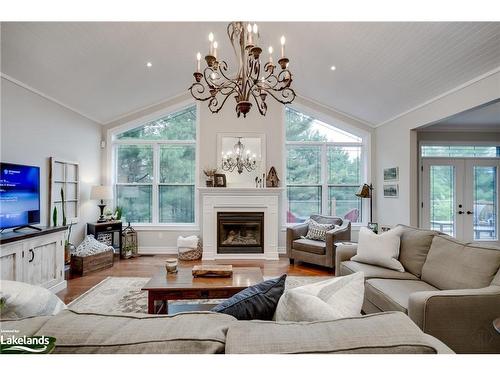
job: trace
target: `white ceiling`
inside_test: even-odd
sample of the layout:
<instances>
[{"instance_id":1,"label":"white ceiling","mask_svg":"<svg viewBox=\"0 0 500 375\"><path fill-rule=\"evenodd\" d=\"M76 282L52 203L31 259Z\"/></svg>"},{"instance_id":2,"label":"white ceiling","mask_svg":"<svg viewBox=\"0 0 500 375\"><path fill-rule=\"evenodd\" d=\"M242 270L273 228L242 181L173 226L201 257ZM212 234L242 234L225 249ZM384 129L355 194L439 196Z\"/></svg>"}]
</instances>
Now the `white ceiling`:
<instances>
[{"instance_id":1,"label":"white ceiling","mask_svg":"<svg viewBox=\"0 0 500 375\"><path fill-rule=\"evenodd\" d=\"M259 23L265 52L270 43L279 51L279 38L283 33L287 39L287 52L297 94L344 112L374 125L382 123L422 103L500 66L500 23ZM206 52L208 32L213 31L220 46L221 55L234 66L233 53L225 34L226 23L110 23L1 23L1 69L2 73L29 86L101 123L107 123L124 115L184 93L191 83L196 51ZM148 60L154 64L151 69L145 68ZM335 65L337 69L331 72L330 65Z\"/></svg>"},{"instance_id":2,"label":"white ceiling","mask_svg":"<svg viewBox=\"0 0 500 375\"><path fill-rule=\"evenodd\" d=\"M500 132L500 101L496 101L455 115L437 123L421 129L435 131L465 131Z\"/></svg>"}]
</instances>

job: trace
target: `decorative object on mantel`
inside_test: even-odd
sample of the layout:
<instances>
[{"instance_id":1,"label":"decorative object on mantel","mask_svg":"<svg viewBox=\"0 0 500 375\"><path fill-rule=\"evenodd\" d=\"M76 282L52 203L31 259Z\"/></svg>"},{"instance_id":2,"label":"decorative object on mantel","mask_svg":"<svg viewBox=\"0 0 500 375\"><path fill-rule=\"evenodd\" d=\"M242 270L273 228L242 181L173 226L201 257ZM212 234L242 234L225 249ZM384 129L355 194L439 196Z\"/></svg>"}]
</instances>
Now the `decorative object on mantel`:
<instances>
[{"instance_id":1,"label":"decorative object on mantel","mask_svg":"<svg viewBox=\"0 0 500 375\"><path fill-rule=\"evenodd\" d=\"M138 245L137 232L133 228L129 221L127 227L123 230L121 235L122 237L122 245L121 258L127 259L131 257L135 257L134 258L139 256L138 251Z\"/></svg>"},{"instance_id":2,"label":"decorative object on mantel","mask_svg":"<svg viewBox=\"0 0 500 375\"><path fill-rule=\"evenodd\" d=\"M226 175L224 174L215 174L214 177L214 187L225 187L227 186L226 179Z\"/></svg>"},{"instance_id":3,"label":"decorative object on mantel","mask_svg":"<svg viewBox=\"0 0 500 375\"><path fill-rule=\"evenodd\" d=\"M49 193L49 197L50 205L49 212L52 212L52 218L49 217L49 226L57 226L62 224L57 222L59 218L57 213L63 213L62 218L70 221L74 223L78 223L79 217L80 200L79 187L79 163L76 162L60 160L50 156Z\"/></svg>"},{"instance_id":4,"label":"decorative object on mantel","mask_svg":"<svg viewBox=\"0 0 500 375\"><path fill-rule=\"evenodd\" d=\"M272 166L269 171L266 180L266 185L268 188L273 187L279 187L279 179L276 170L274 166Z\"/></svg>"},{"instance_id":5,"label":"decorative object on mantel","mask_svg":"<svg viewBox=\"0 0 500 375\"><path fill-rule=\"evenodd\" d=\"M98 223L107 221L104 215L104 209L106 205L103 200L109 200L113 199L113 190L111 186L105 186L102 185L98 186L92 186L91 190L90 199L93 200L99 200L101 204L97 204L100 209L100 216L97 221Z\"/></svg>"},{"instance_id":6,"label":"decorative object on mantel","mask_svg":"<svg viewBox=\"0 0 500 375\"><path fill-rule=\"evenodd\" d=\"M194 265L192 271L193 277L231 277L233 273L232 265Z\"/></svg>"},{"instance_id":7,"label":"decorative object on mantel","mask_svg":"<svg viewBox=\"0 0 500 375\"><path fill-rule=\"evenodd\" d=\"M261 115L265 115L267 111L267 105L265 101L268 94L282 104L290 104L296 96L294 90L290 88L292 81L292 75L288 68L289 60L285 55L285 37L281 36L281 58L277 61L282 70L275 73L276 66L273 62L273 48L269 47L269 59L261 70L260 56L262 49L258 45L260 37L256 23L252 25L248 22L231 22L227 27L227 33L239 63L238 72L234 77L228 77L228 65L225 60L219 61L217 57L218 44L214 39L213 33L209 33L209 51L205 58L207 65L201 73L201 53L197 52L197 65L196 70L193 74L195 81L189 89L192 96L199 101L208 101L208 107L213 114L219 112L229 97L234 97L236 101L236 113L239 118L241 113L245 118L252 106L251 97L255 103Z\"/></svg>"},{"instance_id":8,"label":"decorative object on mantel","mask_svg":"<svg viewBox=\"0 0 500 375\"><path fill-rule=\"evenodd\" d=\"M206 184L207 187L213 187L214 185L214 177L217 172L217 168L210 168L208 167L203 170L203 171L206 177L207 177Z\"/></svg>"},{"instance_id":9,"label":"decorative object on mantel","mask_svg":"<svg viewBox=\"0 0 500 375\"><path fill-rule=\"evenodd\" d=\"M372 205L373 191L374 189L371 183L369 185L365 183L366 184L361 185L355 195L363 199L370 199L370 224L373 220L373 214Z\"/></svg>"},{"instance_id":10,"label":"decorative object on mantel","mask_svg":"<svg viewBox=\"0 0 500 375\"><path fill-rule=\"evenodd\" d=\"M222 161L221 165L223 171L233 172L236 169L239 175L246 169L249 173L250 172L256 169L257 165L256 158L256 154L252 154L250 150L245 151L245 145L241 141L243 137L237 137L238 141L233 147L233 150L226 153L222 153Z\"/></svg>"},{"instance_id":11,"label":"decorative object on mantel","mask_svg":"<svg viewBox=\"0 0 500 375\"><path fill-rule=\"evenodd\" d=\"M202 249L201 242L198 236L194 235L186 237L179 236L177 240L178 256L179 260L189 261L198 260L202 258Z\"/></svg>"}]
</instances>

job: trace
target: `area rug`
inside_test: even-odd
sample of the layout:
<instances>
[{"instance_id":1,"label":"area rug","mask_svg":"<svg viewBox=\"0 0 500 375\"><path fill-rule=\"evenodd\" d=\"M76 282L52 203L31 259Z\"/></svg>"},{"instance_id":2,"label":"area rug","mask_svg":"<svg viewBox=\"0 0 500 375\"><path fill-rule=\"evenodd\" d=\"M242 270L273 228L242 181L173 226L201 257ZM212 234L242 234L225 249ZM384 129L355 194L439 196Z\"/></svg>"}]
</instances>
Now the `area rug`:
<instances>
[{"instance_id":1,"label":"area rug","mask_svg":"<svg viewBox=\"0 0 500 375\"><path fill-rule=\"evenodd\" d=\"M149 278L129 277L108 277L80 296L69 304L67 308L80 312L91 312L108 314L121 313L147 313L147 292L140 290L149 280ZM294 288L303 285L324 280L331 277L289 276L286 281L286 289ZM195 299L197 300L177 300L169 301L169 306L180 304L217 304L224 300ZM264 277L264 279L270 279L270 277Z\"/></svg>"}]
</instances>

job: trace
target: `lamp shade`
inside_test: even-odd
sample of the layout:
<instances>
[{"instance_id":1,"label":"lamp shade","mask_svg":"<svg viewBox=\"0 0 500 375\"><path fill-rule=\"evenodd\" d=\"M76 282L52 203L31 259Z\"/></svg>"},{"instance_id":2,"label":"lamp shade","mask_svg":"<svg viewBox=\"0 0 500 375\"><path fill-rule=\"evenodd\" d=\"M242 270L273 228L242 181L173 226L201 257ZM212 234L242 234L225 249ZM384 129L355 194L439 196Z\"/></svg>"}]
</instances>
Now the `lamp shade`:
<instances>
[{"instance_id":1,"label":"lamp shade","mask_svg":"<svg viewBox=\"0 0 500 375\"><path fill-rule=\"evenodd\" d=\"M92 186L91 190L90 199L95 200L109 200L113 199L113 188L110 186L105 186L99 185L101 186Z\"/></svg>"},{"instance_id":2,"label":"lamp shade","mask_svg":"<svg viewBox=\"0 0 500 375\"><path fill-rule=\"evenodd\" d=\"M371 186L367 184L362 184L364 185L360 186L358 190L355 194L357 196L361 198L371 198Z\"/></svg>"}]
</instances>

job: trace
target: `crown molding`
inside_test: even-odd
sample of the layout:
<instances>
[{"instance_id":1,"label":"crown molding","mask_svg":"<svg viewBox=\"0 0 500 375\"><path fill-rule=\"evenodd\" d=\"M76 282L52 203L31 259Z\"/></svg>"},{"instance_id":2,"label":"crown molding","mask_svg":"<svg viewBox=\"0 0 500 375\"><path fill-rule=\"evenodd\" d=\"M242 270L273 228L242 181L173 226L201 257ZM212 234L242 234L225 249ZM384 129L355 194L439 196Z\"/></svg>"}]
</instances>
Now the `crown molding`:
<instances>
[{"instance_id":1,"label":"crown molding","mask_svg":"<svg viewBox=\"0 0 500 375\"><path fill-rule=\"evenodd\" d=\"M424 107L465 88L476 83L493 75L500 72L500 66L466 82L452 89L447 91L424 102L387 120L375 125L375 129L376 128L380 127L396 120L406 115Z\"/></svg>"},{"instance_id":2,"label":"crown molding","mask_svg":"<svg viewBox=\"0 0 500 375\"><path fill-rule=\"evenodd\" d=\"M20 81L0 71L0 76L10 82L29 91L42 97L47 100L51 101L87 119L100 125L103 125L103 123L89 115L86 114L58 100Z\"/></svg>"}]
</instances>

